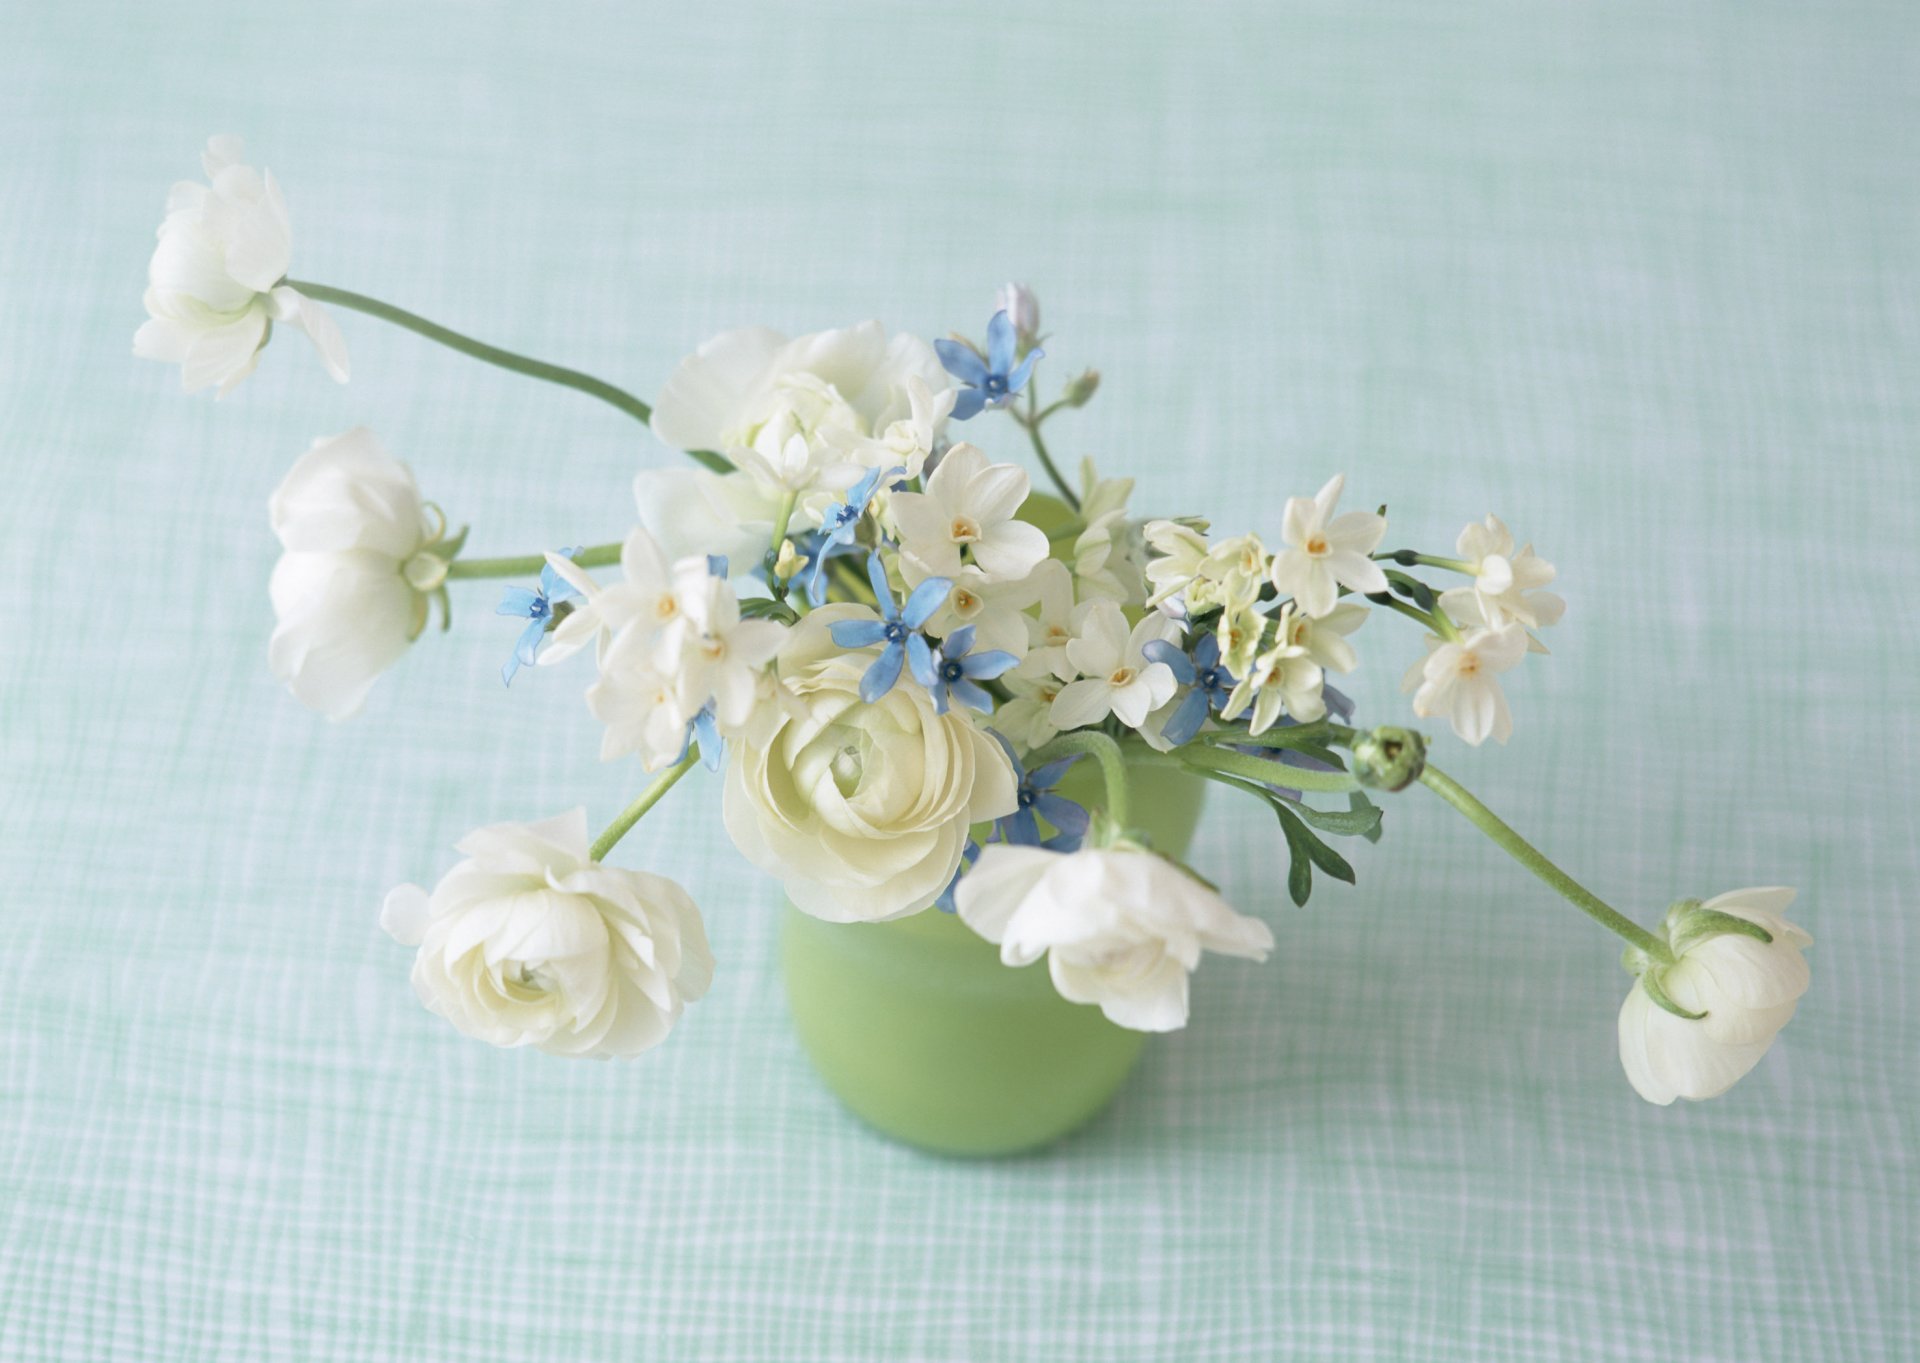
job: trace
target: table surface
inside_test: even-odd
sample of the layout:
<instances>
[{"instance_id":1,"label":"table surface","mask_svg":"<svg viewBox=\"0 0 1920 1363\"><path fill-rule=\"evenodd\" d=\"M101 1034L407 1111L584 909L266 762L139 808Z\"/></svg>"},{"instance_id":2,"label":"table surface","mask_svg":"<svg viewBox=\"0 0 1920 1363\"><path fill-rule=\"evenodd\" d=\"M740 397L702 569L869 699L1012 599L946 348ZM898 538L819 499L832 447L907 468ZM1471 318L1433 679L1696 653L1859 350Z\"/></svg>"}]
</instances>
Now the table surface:
<instances>
[{"instance_id":1,"label":"table surface","mask_svg":"<svg viewBox=\"0 0 1920 1363\"><path fill-rule=\"evenodd\" d=\"M915 5L3 4L0 58L0 465L6 472L0 755L0 1358L97 1360L428 1359L1869 1359L1911 1357L1916 1304L1916 620L1920 463L1920 10L1904 4L1044 5L1025 12ZM255 378L217 405L128 352L163 194L220 131L243 133L292 200L296 269L649 392L700 339L751 322L799 331L875 316L927 335L981 326L1002 277L1031 279L1045 299L1052 380L1095 364L1107 385L1055 444L1139 477L1136 507L1277 532L1280 503L1344 468L1359 502L1391 501L1399 539L1436 547L1493 508L1560 566L1570 616L1511 688L1519 732L1505 750L1441 743L1441 759L1614 900L1651 919L1670 898L1771 881L1801 885L1816 983L1778 1048L1726 1099L1662 1111L1631 1095L1615 1057L1616 946L1417 792L1390 805L1388 838L1304 912L1286 905L1274 830L1256 808L1215 810L1196 860L1280 937L1273 961L1206 965L1189 1030L1159 1042L1106 1118L1046 1155L986 1165L926 1159L863 1130L815 1082L788 1026L774 962L775 890L730 853L711 781L686 788L620 853L695 887L722 969L668 1046L634 1064L571 1063L469 1043L419 1008L375 915L390 883L437 876L464 830L583 804L603 819L637 786L631 765L600 765L576 670L497 681L512 631L482 587L341 726L302 712L267 674L268 493L310 438L368 422L491 554L620 535L630 474L670 456L620 414L344 316L356 377L336 389L297 336L276 338ZM1403 717L1396 681L1415 643L1388 625L1364 644L1363 715Z\"/></svg>"}]
</instances>

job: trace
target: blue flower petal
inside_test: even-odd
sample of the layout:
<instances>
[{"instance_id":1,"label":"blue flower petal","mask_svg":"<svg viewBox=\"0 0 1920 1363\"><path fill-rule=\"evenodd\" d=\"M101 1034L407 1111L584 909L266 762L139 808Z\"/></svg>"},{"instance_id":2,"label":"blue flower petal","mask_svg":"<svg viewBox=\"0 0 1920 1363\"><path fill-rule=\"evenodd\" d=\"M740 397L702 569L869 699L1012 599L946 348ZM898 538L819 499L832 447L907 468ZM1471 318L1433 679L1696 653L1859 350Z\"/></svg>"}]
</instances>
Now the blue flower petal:
<instances>
[{"instance_id":1,"label":"blue flower petal","mask_svg":"<svg viewBox=\"0 0 1920 1363\"><path fill-rule=\"evenodd\" d=\"M1210 633L1201 636L1192 651L1192 661L1199 670L1213 669L1218 663L1220 658L1220 646L1217 635Z\"/></svg>"},{"instance_id":2,"label":"blue flower petal","mask_svg":"<svg viewBox=\"0 0 1920 1363\"><path fill-rule=\"evenodd\" d=\"M1190 691L1164 727L1163 736L1169 744L1177 747L1189 743L1198 732L1210 709L1209 693L1200 689Z\"/></svg>"},{"instance_id":3,"label":"blue flower petal","mask_svg":"<svg viewBox=\"0 0 1920 1363\"><path fill-rule=\"evenodd\" d=\"M1165 640L1151 640L1142 646L1142 654L1150 661L1163 663L1169 667L1178 682L1185 685L1193 685L1197 674L1193 663L1179 647Z\"/></svg>"},{"instance_id":4,"label":"blue flower petal","mask_svg":"<svg viewBox=\"0 0 1920 1363\"><path fill-rule=\"evenodd\" d=\"M984 385L988 372L980 357L968 346L950 339L940 339L932 342L943 366L949 374L965 383L978 387Z\"/></svg>"},{"instance_id":5,"label":"blue flower petal","mask_svg":"<svg viewBox=\"0 0 1920 1363\"><path fill-rule=\"evenodd\" d=\"M917 633L909 635L906 641L906 651L911 674L923 686L931 690L938 685L940 678L933 653L924 636Z\"/></svg>"},{"instance_id":6,"label":"blue flower petal","mask_svg":"<svg viewBox=\"0 0 1920 1363\"><path fill-rule=\"evenodd\" d=\"M1029 787L1037 791L1050 789L1060 781L1068 769L1078 760L1081 754L1074 754L1044 765L1027 776L1026 783Z\"/></svg>"},{"instance_id":7,"label":"blue flower petal","mask_svg":"<svg viewBox=\"0 0 1920 1363\"><path fill-rule=\"evenodd\" d=\"M994 315L987 328L987 365L990 373L1005 376L1013 364L1016 345L1016 330L1006 311L1002 310Z\"/></svg>"},{"instance_id":8,"label":"blue flower petal","mask_svg":"<svg viewBox=\"0 0 1920 1363\"><path fill-rule=\"evenodd\" d=\"M911 629L919 629L946 601L952 589L950 580L939 577L927 579L914 589L897 618Z\"/></svg>"},{"instance_id":9,"label":"blue flower petal","mask_svg":"<svg viewBox=\"0 0 1920 1363\"><path fill-rule=\"evenodd\" d=\"M882 615L890 621L898 618L891 586L880 553L876 550L869 553L867 565L868 577Z\"/></svg>"},{"instance_id":10,"label":"blue flower petal","mask_svg":"<svg viewBox=\"0 0 1920 1363\"><path fill-rule=\"evenodd\" d=\"M516 643L515 654L521 664L531 666L535 662L538 648L545 634L547 622L545 619L537 619L530 622L523 630Z\"/></svg>"},{"instance_id":11,"label":"blue flower petal","mask_svg":"<svg viewBox=\"0 0 1920 1363\"><path fill-rule=\"evenodd\" d=\"M531 618L537 603L541 601L541 595L524 587L510 585L505 588L500 602L496 608L496 614Z\"/></svg>"},{"instance_id":12,"label":"blue flower petal","mask_svg":"<svg viewBox=\"0 0 1920 1363\"><path fill-rule=\"evenodd\" d=\"M1020 845L1033 846L1040 844L1040 835L1037 820L1032 808L1022 806L1008 820L1009 830L1006 835L1007 841Z\"/></svg>"},{"instance_id":13,"label":"blue flower petal","mask_svg":"<svg viewBox=\"0 0 1920 1363\"><path fill-rule=\"evenodd\" d=\"M975 635L975 627L971 625L964 625L947 636L942 645L943 655L949 659L958 659L971 651Z\"/></svg>"},{"instance_id":14,"label":"blue flower petal","mask_svg":"<svg viewBox=\"0 0 1920 1363\"><path fill-rule=\"evenodd\" d=\"M1019 659L1009 652L998 650L991 650L978 654L970 654L963 658L960 664L963 676L970 679L987 680L997 678L1018 665Z\"/></svg>"},{"instance_id":15,"label":"blue flower petal","mask_svg":"<svg viewBox=\"0 0 1920 1363\"><path fill-rule=\"evenodd\" d=\"M898 642L889 644L863 674L860 687L860 694L863 701L871 705L889 692L898 680L905 658L904 650Z\"/></svg>"},{"instance_id":16,"label":"blue flower petal","mask_svg":"<svg viewBox=\"0 0 1920 1363\"><path fill-rule=\"evenodd\" d=\"M720 736L713 710L704 707L693 719L690 726L692 738L698 742L703 765L710 771L718 771L724 755L724 743Z\"/></svg>"},{"instance_id":17,"label":"blue flower petal","mask_svg":"<svg viewBox=\"0 0 1920 1363\"><path fill-rule=\"evenodd\" d=\"M963 704L980 713L991 714L994 707L993 699L989 693L972 681L963 677L946 684L952 696Z\"/></svg>"},{"instance_id":18,"label":"blue flower petal","mask_svg":"<svg viewBox=\"0 0 1920 1363\"><path fill-rule=\"evenodd\" d=\"M883 642L886 637L887 626L884 622L868 620L845 620L833 622L830 626L830 636L837 646L850 649L867 647Z\"/></svg>"},{"instance_id":19,"label":"blue flower petal","mask_svg":"<svg viewBox=\"0 0 1920 1363\"><path fill-rule=\"evenodd\" d=\"M1008 396L1021 392L1029 379L1036 362L1045 357L1045 352L1037 348L1029 352L1019 365L1008 377Z\"/></svg>"},{"instance_id":20,"label":"blue flower petal","mask_svg":"<svg viewBox=\"0 0 1920 1363\"><path fill-rule=\"evenodd\" d=\"M1035 799L1033 809L1060 833L1076 836L1084 835L1090 825L1090 816L1082 806L1061 796L1050 794L1040 794Z\"/></svg>"},{"instance_id":21,"label":"blue flower petal","mask_svg":"<svg viewBox=\"0 0 1920 1363\"><path fill-rule=\"evenodd\" d=\"M986 405L985 393L978 387L970 387L959 390L951 414L951 420L966 421L979 414Z\"/></svg>"}]
</instances>

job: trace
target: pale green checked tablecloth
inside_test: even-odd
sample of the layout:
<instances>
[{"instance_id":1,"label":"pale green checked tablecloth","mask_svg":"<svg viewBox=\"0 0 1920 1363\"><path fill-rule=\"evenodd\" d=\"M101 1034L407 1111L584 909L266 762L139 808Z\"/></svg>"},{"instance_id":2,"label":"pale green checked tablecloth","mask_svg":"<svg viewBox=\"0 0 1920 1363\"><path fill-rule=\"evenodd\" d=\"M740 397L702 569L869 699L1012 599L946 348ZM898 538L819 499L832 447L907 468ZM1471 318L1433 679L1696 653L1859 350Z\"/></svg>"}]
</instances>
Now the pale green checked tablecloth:
<instances>
[{"instance_id":1,"label":"pale green checked tablecloth","mask_svg":"<svg viewBox=\"0 0 1920 1363\"><path fill-rule=\"evenodd\" d=\"M445 1360L1866 1360L1916 1357L1920 690L1920 10L1911 3L1236 5L88 3L0 0L0 952L0 1360ZM923 1158L864 1131L815 1083L788 1027L774 962L775 891L730 852L711 780L691 783L619 855L690 883L706 911L722 971L666 1049L630 1066L571 1063L471 1044L417 1006L376 909L390 883L436 877L469 827L585 805L602 821L637 787L636 769L599 764L578 668L498 680L514 631L484 586L459 591L456 632L419 646L346 726L300 711L267 674L268 493L310 438L369 422L490 554L619 537L633 471L670 456L620 414L343 315L356 376L338 389L290 332L230 401L183 398L174 373L128 355L162 199L213 131L241 133L291 197L297 270L653 393L679 356L719 329L760 322L797 332L875 315L927 335L984 326L994 284L1031 279L1046 304L1049 382L1096 364L1107 386L1054 444L1140 476L1136 507L1277 533L1281 502L1346 469L1355 505L1390 500L1395 540L1445 550L1464 520L1494 509L1560 567L1570 615L1511 687L1519 732L1506 750L1441 743L1442 760L1607 895L1651 921L1670 898L1780 880L1801 886L1816 983L1776 1051L1722 1101L1659 1111L1629 1092L1614 1051L1618 948L1418 791L1391 804L1387 840L1303 913L1286 906L1269 816L1220 805L1196 859L1280 937L1270 964L1208 963L1190 1030L1159 1043L1106 1119L1049 1155L984 1166ZM1381 621L1363 636L1362 715L1395 719L1415 633Z\"/></svg>"}]
</instances>

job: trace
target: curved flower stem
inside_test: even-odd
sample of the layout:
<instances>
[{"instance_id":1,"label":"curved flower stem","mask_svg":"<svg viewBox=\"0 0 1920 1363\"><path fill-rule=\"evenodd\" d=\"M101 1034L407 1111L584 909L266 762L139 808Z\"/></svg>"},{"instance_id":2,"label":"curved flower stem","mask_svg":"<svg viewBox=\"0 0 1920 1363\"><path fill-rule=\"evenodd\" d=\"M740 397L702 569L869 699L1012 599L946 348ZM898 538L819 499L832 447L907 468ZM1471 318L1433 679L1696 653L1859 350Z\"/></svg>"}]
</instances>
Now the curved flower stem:
<instances>
[{"instance_id":1,"label":"curved flower stem","mask_svg":"<svg viewBox=\"0 0 1920 1363\"><path fill-rule=\"evenodd\" d=\"M1614 909L1580 885L1450 777L1429 762L1418 779L1456 809L1513 858L1596 921L1653 958L1670 964L1674 959L1668 945Z\"/></svg>"},{"instance_id":2,"label":"curved flower stem","mask_svg":"<svg viewBox=\"0 0 1920 1363\"><path fill-rule=\"evenodd\" d=\"M1351 792L1360 788L1358 779L1346 772L1322 772L1303 769L1272 760L1210 746L1190 746L1177 749L1170 756L1178 764L1205 771L1216 771L1250 780L1262 785L1274 785L1296 790L1335 793Z\"/></svg>"},{"instance_id":3,"label":"curved flower stem","mask_svg":"<svg viewBox=\"0 0 1920 1363\"><path fill-rule=\"evenodd\" d=\"M1091 729L1062 734L1029 755L1027 761L1030 770L1072 754L1092 754L1100 765L1106 788L1106 816L1124 830L1128 825L1128 800L1126 762L1121 746L1106 733Z\"/></svg>"},{"instance_id":4,"label":"curved flower stem","mask_svg":"<svg viewBox=\"0 0 1920 1363\"><path fill-rule=\"evenodd\" d=\"M697 746L689 745L688 751L679 761L660 774L595 840L590 850L590 858L599 863L641 818L693 767L699 756Z\"/></svg>"},{"instance_id":5,"label":"curved flower stem","mask_svg":"<svg viewBox=\"0 0 1920 1363\"><path fill-rule=\"evenodd\" d=\"M1443 611L1437 608L1434 612L1429 613L1391 596L1367 596L1368 601L1384 605L1426 626L1445 640L1458 641L1461 636L1458 628Z\"/></svg>"},{"instance_id":6,"label":"curved flower stem","mask_svg":"<svg viewBox=\"0 0 1920 1363\"><path fill-rule=\"evenodd\" d=\"M536 575L547 565L544 554L482 559L457 559L447 566L446 579L477 579ZM575 551L570 557L573 562L585 568L612 566L620 561L622 545L615 543L587 547Z\"/></svg>"},{"instance_id":7,"label":"curved flower stem","mask_svg":"<svg viewBox=\"0 0 1920 1363\"><path fill-rule=\"evenodd\" d=\"M1081 506L1079 497L1069 485L1055 465L1044 442L1041 432L1041 424L1054 408L1043 414L1039 411L1036 386L1028 384L1028 412L1025 419L1021 419L1016 411L1015 416L1026 429L1038 459L1070 508L1077 514Z\"/></svg>"},{"instance_id":8,"label":"curved flower stem","mask_svg":"<svg viewBox=\"0 0 1920 1363\"><path fill-rule=\"evenodd\" d=\"M1473 565L1463 560L1423 554L1409 550L1399 550L1381 553L1376 553L1371 556L1375 561L1390 562L1403 566L1430 566L1471 576L1477 576L1477 571Z\"/></svg>"}]
</instances>

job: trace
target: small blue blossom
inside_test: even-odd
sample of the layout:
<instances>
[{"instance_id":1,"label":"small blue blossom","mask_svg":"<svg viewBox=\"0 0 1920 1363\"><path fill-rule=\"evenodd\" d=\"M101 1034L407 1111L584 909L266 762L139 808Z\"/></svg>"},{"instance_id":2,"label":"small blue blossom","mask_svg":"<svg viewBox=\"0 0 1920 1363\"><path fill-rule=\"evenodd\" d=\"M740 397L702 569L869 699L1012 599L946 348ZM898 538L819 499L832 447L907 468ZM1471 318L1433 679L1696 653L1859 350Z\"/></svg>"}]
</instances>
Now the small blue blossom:
<instances>
[{"instance_id":1,"label":"small blue blossom","mask_svg":"<svg viewBox=\"0 0 1920 1363\"><path fill-rule=\"evenodd\" d=\"M1078 754L1054 761L1029 774L1008 749L1016 775L1018 804L1015 812L996 821L996 828L1001 841L1010 844L1041 847L1062 853L1078 850L1089 828L1090 816L1083 807L1054 792L1054 788L1077 759ZM1054 837L1042 840L1038 821L1041 817L1057 830Z\"/></svg>"},{"instance_id":2,"label":"small blue blossom","mask_svg":"<svg viewBox=\"0 0 1920 1363\"><path fill-rule=\"evenodd\" d=\"M724 756L724 742L718 730L713 701L709 701L688 723L682 748L674 763L682 762L693 744L698 743L702 765L709 771L718 771Z\"/></svg>"},{"instance_id":3,"label":"small blue blossom","mask_svg":"<svg viewBox=\"0 0 1920 1363\"><path fill-rule=\"evenodd\" d=\"M932 694L937 714L946 714L949 708L949 693L963 704L981 713L992 713L992 697L977 682L999 677L1017 665L1019 660L1011 653L999 649L970 654L976 630L969 624L956 630L930 653L914 655L914 677Z\"/></svg>"},{"instance_id":4,"label":"small blue blossom","mask_svg":"<svg viewBox=\"0 0 1920 1363\"><path fill-rule=\"evenodd\" d=\"M970 838L963 849L959 865L946 888L935 902L933 906L943 912L951 914L956 912L955 894L959 882L979 856L981 851L980 845Z\"/></svg>"},{"instance_id":5,"label":"small blue blossom","mask_svg":"<svg viewBox=\"0 0 1920 1363\"><path fill-rule=\"evenodd\" d=\"M951 415L954 420L968 420L984 408L1002 406L1025 387L1035 364L1045 353L1036 347L1015 367L1016 329L1005 310L995 313L987 330L987 356L985 363L969 345L947 339L937 340L933 344L945 369L967 386L959 391Z\"/></svg>"},{"instance_id":6,"label":"small blue blossom","mask_svg":"<svg viewBox=\"0 0 1920 1363\"><path fill-rule=\"evenodd\" d=\"M1180 683L1190 688L1188 694L1163 728L1163 736L1171 746L1181 746L1192 740L1210 712L1223 709L1237 680L1220 662L1220 647L1216 635L1208 634L1201 637L1190 655L1168 641L1152 640L1143 647L1143 655L1150 660L1166 664Z\"/></svg>"},{"instance_id":7,"label":"small blue blossom","mask_svg":"<svg viewBox=\"0 0 1920 1363\"><path fill-rule=\"evenodd\" d=\"M912 591L903 607L897 606L879 552L869 553L868 573L882 619L873 621L857 620L834 621L829 630L835 645L850 649L884 644L881 654L863 674L860 687L861 699L870 705L892 690L910 654L916 677L925 675L932 670L931 648L921 631L929 618L944 604L952 588L947 578L928 578Z\"/></svg>"},{"instance_id":8,"label":"small blue blossom","mask_svg":"<svg viewBox=\"0 0 1920 1363\"><path fill-rule=\"evenodd\" d=\"M827 558L839 546L852 544L859 525L882 478L890 480L906 475L904 466L884 471L876 468L870 471L849 489L844 501L830 505L824 514L819 536L810 547L811 564L806 587L809 598L822 601L821 578Z\"/></svg>"},{"instance_id":9,"label":"small blue blossom","mask_svg":"<svg viewBox=\"0 0 1920 1363\"><path fill-rule=\"evenodd\" d=\"M523 618L529 621L516 643L513 653L502 669L503 683L509 686L520 667L534 665L540 645L553 619L555 603L580 595L575 589L557 574L550 564L541 569L539 591L509 585L496 609L496 614ZM576 550L570 547L559 550L562 557L571 557Z\"/></svg>"}]
</instances>

